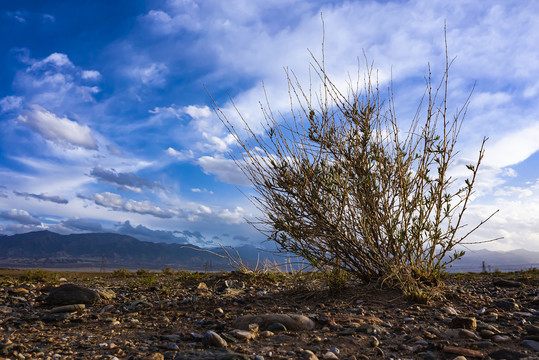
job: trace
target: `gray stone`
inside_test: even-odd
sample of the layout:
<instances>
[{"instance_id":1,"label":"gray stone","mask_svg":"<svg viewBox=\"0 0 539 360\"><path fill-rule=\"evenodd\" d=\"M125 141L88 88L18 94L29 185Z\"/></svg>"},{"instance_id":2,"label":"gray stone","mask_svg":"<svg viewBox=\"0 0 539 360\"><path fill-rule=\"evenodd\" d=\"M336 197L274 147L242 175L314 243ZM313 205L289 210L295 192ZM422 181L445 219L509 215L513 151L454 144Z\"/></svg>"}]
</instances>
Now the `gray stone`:
<instances>
[{"instance_id":1,"label":"gray stone","mask_svg":"<svg viewBox=\"0 0 539 360\"><path fill-rule=\"evenodd\" d=\"M267 329L268 331L277 332L287 331L287 329L285 325L279 322L277 322L268 326Z\"/></svg>"},{"instance_id":2,"label":"gray stone","mask_svg":"<svg viewBox=\"0 0 539 360\"><path fill-rule=\"evenodd\" d=\"M216 333L212 331L207 331L204 336L202 340L202 343L207 346L211 346L220 348L227 347L227 343L221 336Z\"/></svg>"},{"instance_id":3,"label":"gray stone","mask_svg":"<svg viewBox=\"0 0 539 360\"><path fill-rule=\"evenodd\" d=\"M519 305L517 304L512 300L500 300L496 302L496 305L497 307L507 311L515 311L519 309Z\"/></svg>"},{"instance_id":4,"label":"gray stone","mask_svg":"<svg viewBox=\"0 0 539 360\"><path fill-rule=\"evenodd\" d=\"M525 325L525 329L527 333L527 334L532 335L539 335L539 327L534 325L529 324L531 325Z\"/></svg>"},{"instance_id":5,"label":"gray stone","mask_svg":"<svg viewBox=\"0 0 539 360\"><path fill-rule=\"evenodd\" d=\"M239 339L245 340L247 341L252 340L256 338L256 334L250 331L243 330L237 329L235 329L231 331L231 335Z\"/></svg>"},{"instance_id":6,"label":"gray stone","mask_svg":"<svg viewBox=\"0 0 539 360\"><path fill-rule=\"evenodd\" d=\"M52 289L49 294L45 300L47 304L57 306L79 304L83 304L90 305L96 303L99 299L98 293L90 289L80 286L72 284L66 284Z\"/></svg>"},{"instance_id":7,"label":"gray stone","mask_svg":"<svg viewBox=\"0 0 539 360\"><path fill-rule=\"evenodd\" d=\"M227 349L213 349L204 351L198 350L193 350L183 351L177 354L174 360L249 360L248 356L241 354L235 353Z\"/></svg>"},{"instance_id":8,"label":"gray stone","mask_svg":"<svg viewBox=\"0 0 539 360\"><path fill-rule=\"evenodd\" d=\"M288 331L294 331L311 330L315 328L315 322L303 315L289 314L267 314L265 315L248 315L237 318L231 325L235 328L245 330L249 330L249 324L258 324L261 330L267 330L269 326L275 323L279 323L285 326Z\"/></svg>"},{"instance_id":9,"label":"gray stone","mask_svg":"<svg viewBox=\"0 0 539 360\"><path fill-rule=\"evenodd\" d=\"M523 285L521 282L503 279L501 278L496 278L494 279L493 280L493 284L494 286L510 288L515 288L522 287Z\"/></svg>"},{"instance_id":10,"label":"gray stone","mask_svg":"<svg viewBox=\"0 0 539 360\"><path fill-rule=\"evenodd\" d=\"M492 352L487 355L494 360L515 360L526 359L528 356L528 354L523 353L511 350L504 349L500 349Z\"/></svg>"},{"instance_id":11,"label":"gray stone","mask_svg":"<svg viewBox=\"0 0 539 360\"><path fill-rule=\"evenodd\" d=\"M78 311L86 309L85 308L85 304L73 304L71 305L65 305L57 307L54 308L49 311L52 313L69 313Z\"/></svg>"},{"instance_id":12,"label":"gray stone","mask_svg":"<svg viewBox=\"0 0 539 360\"><path fill-rule=\"evenodd\" d=\"M525 347L539 352L539 342L532 340L523 340L522 343L523 346Z\"/></svg>"}]
</instances>

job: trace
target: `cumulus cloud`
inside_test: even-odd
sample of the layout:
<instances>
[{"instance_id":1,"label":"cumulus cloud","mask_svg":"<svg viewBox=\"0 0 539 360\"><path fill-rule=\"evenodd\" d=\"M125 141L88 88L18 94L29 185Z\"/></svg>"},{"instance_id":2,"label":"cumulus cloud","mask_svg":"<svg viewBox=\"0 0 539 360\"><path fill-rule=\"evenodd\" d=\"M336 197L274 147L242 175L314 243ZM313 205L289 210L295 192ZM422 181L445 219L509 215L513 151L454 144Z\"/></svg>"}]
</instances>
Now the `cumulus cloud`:
<instances>
[{"instance_id":1,"label":"cumulus cloud","mask_svg":"<svg viewBox=\"0 0 539 360\"><path fill-rule=\"evenodd\" d=\"M96 222L87 219L75 218L71 218L73 219L68 219L61 222L61 226L62 225L71 229L75 230L79 230L91 232L103 232L103 227L100 223Z\"/></svg>"},{"instance_id":2,"label":"cumulus cloud","mask_svg":"<svg viewBox=\"0 0 539 360\"><path fill-rule=\"evenodd\" d=\"M19 196L27 198L32 198L44 201L48 201L60 204L67 204L68 202L69 201L64 198L56 195L45 194L47 193L35 194L26 192L22 192L14 191L12 192L18 196Z\"/></svg>"},{"instance_id":3,"label":"cumulus cloud","mask_svg":"<svg viewBox=\"0 0 539 360\"><path fill-rule=\"evenodd\" d=\"M77 146L93 150L97 150L97 143L92 135L89 127L85 125L81 125L75 121L71 120L66 117L59 117L38 105L31 105L29 110L25 111L23 115L19 115L18 120L31 128L47 139L59 144Z\"/></svg>"},{"instance_id":4,"label":"cumulus cloud","mask_svg":"<svg viewBox=\"0 0 539 360\"><path fill-rule=\"evenodd\" d=\"M141 214L144 215L149 215L160 218L171 218L178 215L178 212L163 208L147 200L137 201L130 199L123 199L120 195L108 192L101 193L97 193L90 196L78 195L79 198L94 201L95 204L112 209L117 211L121 211Z\"/></svg>"},{"instance_id":5,"label":"cumulus cloud","mask_svg":"<svg viewBox=\"0 0 539 360\"><path fill-rule=\"evenodd\" d=\"M209 174L216 175L220 181L231 184L241 185L245 186L249 186L250 182L243 173L234 162L233 160L228 159L220 157L207 156L203 156L198 159L198 163L202 168L205 174Z\"/></svg>"},{"instance_id":6,"label":"cumulus cloud","mask_svg":"<svg viewBox=\"0 0 539 360\"><path fill-rule=\"evenodd\" d=\"M213 114L212 113L211 109L207 106L200 106L190 105L183 108L183 111L190 116L195 119L205 118L209 117Z\"/></svg>"},{"instance_id":7,"label":"cumulus cloud","mask_svg":"<svg viewBox=\"0 0 539 360\"><path fill-rule=\"evenodd\" d=\"M95 102L94 95L101 90L96 86L84 84L90 81L97 81L100 77L100 73L94 70L85 70L73 64L67 55L62 53L53 53L41 60L37 60L30 57L29 51L23 49L18 59L29 66L25 69L17 72L13 83L14 87L20 93L24 103L33 104L37 104L52 110L65 112L68 108L70 112L78 105Z\"/></svg>"},{"instance_id":8,"label":"cumulus cloud","mask_svg":"<svg viewBox=\"0 0 539 360\"><path fill-rule=\"evenodd\" d=\"M4 219L14 221L19 223L23 225L41 225L41 221L37 218L31 215L25 210L11 209L12 210L1 212L0 217Z\"/></svg>"},{"instance_id":9,"label":"cumulus cloud","mask_svg":"<svg viewBox=\"0 0 539 360\"><path fill-rule=\"evenodd\" d=\"M100 166L95 166L90 173L90 175L101 181L103 181L115 185L117 185L119 190L128 190L139 193L142 193L144 188L152 190L166 190L165 186L157 182L155 182L139 177L133 173L118 173L113 169L107 170Z\"/></svg>"},{"instance_id":10,"label":"cumulus cloud","mask_svg":"<svg viewBox=\"0 0 539 360\"><path fill-rule=\"evenodd\" d=\"M117 225L116 230L118 233L132 236L142 241L160 242L171 243L177 243L184 244L189 242L188 239L190 235L183 232L174 231L158 230L154 230L140 224L135 227L131 225L130 221L126 221L122 223Z\"/></svg>"},{"instance_id":11,"label":"cumulus cloud","mask_svg":"<svg viewBox=\"0 0 539 360\"><path fill-rule=\"evenodd\" d=\"M83 70L81 74L82 79L89 80L97 80L101 78L101 75L99 71L93 70Z\"/></svg>"},{"instance_id":12,"label":"cumulus cloud","mask_svg":"<svg viewBox=\"0 0 539 360\"><path fill-rule=\"evenodd\" d=\"M74 67L73 63L69 59L67 55L62 53L57 53L55 52L48 56L44 59L40 61L35 62L30 68L30 70L34 70L46 67L48 65L52 65L58 67Z\"/></svg>"}]
</instances>

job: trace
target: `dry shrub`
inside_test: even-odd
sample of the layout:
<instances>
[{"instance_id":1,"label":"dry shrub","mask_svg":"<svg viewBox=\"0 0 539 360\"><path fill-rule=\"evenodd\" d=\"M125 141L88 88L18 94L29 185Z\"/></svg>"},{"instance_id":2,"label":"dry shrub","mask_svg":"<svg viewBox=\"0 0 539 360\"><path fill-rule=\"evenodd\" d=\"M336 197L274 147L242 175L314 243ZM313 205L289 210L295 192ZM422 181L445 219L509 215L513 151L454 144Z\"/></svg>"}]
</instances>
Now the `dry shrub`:
<instances>
[{"instance_id":1,"label":"dry shrub","mask_svg":"<svg viewBox=\"0 0 539 360\"><path fill-rule=\"evenodd\" d=\"M476 162L467 166L470 175L458 187L449 171L457 153L455 147L470 98L452 115L447 112L449 61L447 57L442 80L434 87L430 74L426 78L426 90L409 127L402 130L395 114L392 88L388 89L388 95L383 99L371 65L362 78L358 68L358 81L350 81L346 93L341 92L327 75L324 64L313 56L312 69L322 83L319 91L303 87L293 72L287 72L291 107L290 114L274 115L268 101L261 108L265 120L262 133L253 130L244 119L240 129L215 105L215 111L237 141L238 149L233 155L234 160L251 182L257 194L251 199L264 216L252 224L285 250L306 259L316 268L329 273L338 274L342 271L366 281L377 281L400 288L408 294L423 297L425 287L436 285L441 271L463 255L463 251L451 252L489 218L465 232L463 216L469 204L478 172L484 153L485 138L482 142Z\"/></svg>"}]
</instances>

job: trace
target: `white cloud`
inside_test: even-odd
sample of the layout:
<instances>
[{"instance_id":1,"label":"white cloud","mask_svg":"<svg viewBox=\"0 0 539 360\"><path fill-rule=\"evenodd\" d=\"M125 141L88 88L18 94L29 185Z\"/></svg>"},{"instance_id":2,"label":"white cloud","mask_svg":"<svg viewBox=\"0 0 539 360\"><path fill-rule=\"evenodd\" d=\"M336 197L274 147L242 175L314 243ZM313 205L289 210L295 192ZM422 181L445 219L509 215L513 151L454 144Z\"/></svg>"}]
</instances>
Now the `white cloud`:
<instances>
[{"instance_id":1,"label":"white cloud","mask_svg":"<svg viewBox=\"0 0 539 360\"><path fill-rule=\"evenodd\" d=\"M25 210L11 209L12 210L5 211L0 213L0 217L4 219L14 221L24 225L40 225L41 221L37 218L31 215Z\"/></svg>"},{"instance_id":2,"label":"white cloud","mask_svg":"<svg viewBox=\"0 0 539 360\"><path fill-rule=\"evenodd\" d=\"M495 216L469 238L473 241L482 241L502 237L504 238L488 245L491 250L508 250L522 248L532 251L539 251L539 234L536 230L539 222L539 181L526 187L522 187L506 186L496 191L493 197L487 199L483 198L479 201L472 203L467 214L465 216L470 228L477 224L487 216L496 210L500 211Z\"/></svg>"},{"instance_id":3,"label":"white cloud","mask_svg":"<svg viewBox=\"0 0 539 360\"><path fill-rule=\"evenodd\" d=\"M198 163L203 169L204 173L209 174L216 175L220 181L231 184L249 186L250 182L238 167L233 160L228 159L220 157L207 156L203 156L198 159Z\"/></svg>"},{"instance_id":4,"label":"white cloud","mask_svg":"<svg viewBox=\"0 0 539 360\"><path fill-rule=\"evenodd\" d=\"M206 118L211 116L213 114L212 113L211 109L207 106L198 106L190 105L183 108L183 111L194 119Z\"/></svg>"},{"instance_id":5,"label":"white cloud","mask_svg":"<svg viewBox=\"0 0 539 360\"><path fill-rule=\"evenodd\" d=\"M184 150L178 151L171 147L169 147L165 152L169 155L174 157L179 161L183 161L194 158L194 154L192 150Z\"/></svg>"},{"instance_id":6,"label":"white cloud","mask_svg":"<svg viewBox=\"0 0 539 360\"><path fill-rule=\"evenodd\" d=\"M99 71L93 70L83 70L81 75L82 79L89 80L97 80L101 78L101 75Z\"/></svg>"},{"instance_id":7,"label":"white cloud","mask_svg":"<svg viewBox=\"0 0 539 360\"><path fill-rule=\"evenodd\" d=\"M160 218L170 218L179 214L178 212L163 208L147 200L137 201L130 199L123 199L120 195L108 192L96 193L89 197L86 197L79 195L82 199L93 200L98 205L113 209L114 210L136 213L144 215L151 215Z\"/></svg>"},{"instance_id":8,"label":"white cloud","mask_svg":"<svg viewBox=\"0 0 539 360\"><path fill-rule=\"evenodd\" d=\"M238 224L246 221L245 220L245 219L248 215L243 208L242 208L238 206L232 211L228 210L230 209L225 209L221 211L218 215L218 217L222 219L227 223Z\"/></svg>"},{"instance_id":9,"label":"white cloud","mask_svg":"<svg viewBox=\"0 0 539 360\"><path fill-rule=\"evenodd\" d=\"M535 123L519 130L513 131L509 133L498 136L498 140L492 144L489 144L486 153L484 161L485 165L501 168L517 164L525 160L539 150L539 123Z\"/></svg>"},{"instance_id":10,"label":"white cloud","mask_svg":"<svg viewBox=\"0 0 539 360\"><path fill-rule=\"evenodd\" d=\"M7 96L1 99L0 100L0 107L3 113L4 112L10 111L12 110L16 110L20 108L22 104L22 97L16 96Z\"/></svg>"},{"instance_id":11,"label":"white cloud","mask_svg":"<svg viewBox=\"0 0 539 360\"><path fill-rule=\"evenodd\" d=\"M19 121L27 125L47 139L57 143L83 147L87 149L97 150L97 144L92 135L89 127L85 125L81 125L76 122L71 120L66 117L59 117L38 105L31 105L28 111L18 117Z\"/></svg>"},{"instance_id":12,"label":"white cloud","mask_svg":"<svg viewBox=\"0 0 539 360\"><path fill-rule=\"evenodd\" d=\"M41 61L35 62L30 68L29 70L34 70L42 68L48 65L53 65L59 67L74 67L73 63L71 62L66 54L60 53L53 53Z\"/></svg>"},{"instance_id":13,"label":"white cloud","mask_svg":"<svg viewBox=\"0 0 539 360\"><path fill-rule=\"evenodd\" d=\"M162 63L151 63L150 65L142 67L136 67L131 70L131 76L139 79L142 84L152 86L163 86L166 82L166 76L168 75L169 71L168 67Z\"/></svg>"}]
</instances>

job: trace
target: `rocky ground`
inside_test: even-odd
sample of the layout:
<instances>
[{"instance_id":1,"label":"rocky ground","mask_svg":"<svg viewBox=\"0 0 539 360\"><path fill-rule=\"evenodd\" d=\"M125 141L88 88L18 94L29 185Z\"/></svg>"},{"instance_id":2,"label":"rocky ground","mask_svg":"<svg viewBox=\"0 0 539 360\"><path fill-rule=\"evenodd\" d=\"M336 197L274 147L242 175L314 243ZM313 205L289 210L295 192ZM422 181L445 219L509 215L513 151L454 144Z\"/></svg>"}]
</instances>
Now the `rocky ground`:
<instances>
[{"instance_id":1,"label":"rocky ground","mask_svg":"<svg viewBox=\"0 0 539 360\"><path fill-rule=\"evenodd\" d=\"M169 271L157 274L147 272L103 274L63 273L54 275L38 271L22 272L0 270L0 359L342 359L539 359L539 272L532 271L503 275L503 279L492 275L475 275L453 276L444 280L444 295L426 304L414 304L396 290L382 290L370 285L352 283L340 293L333 292L313 274L260 274L220 273L206 274Z\"/></svg>"}]
</instances>

